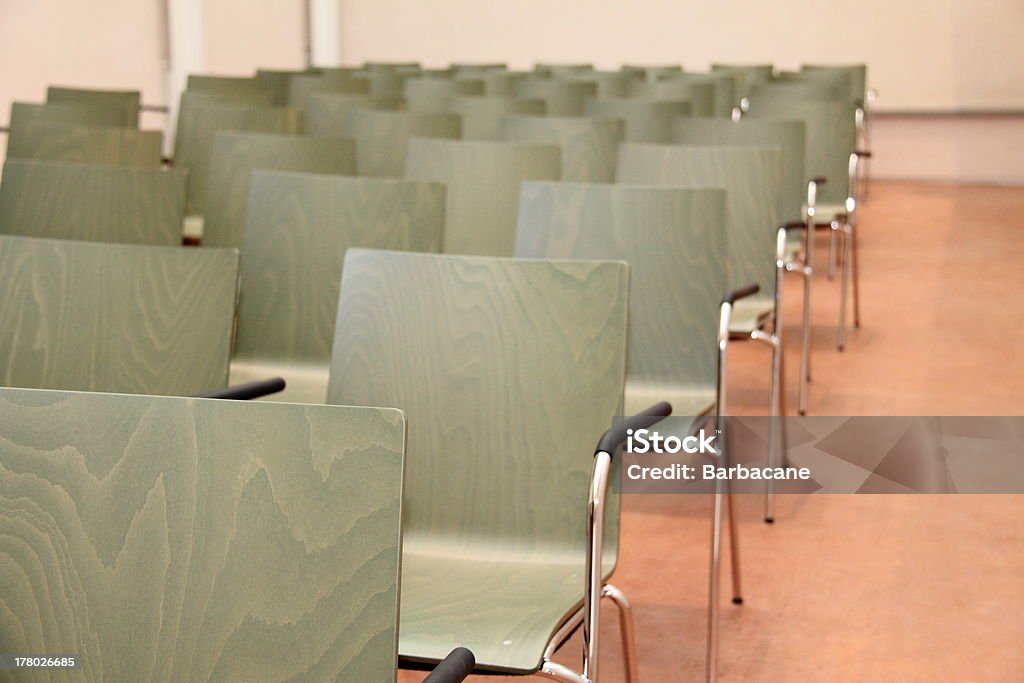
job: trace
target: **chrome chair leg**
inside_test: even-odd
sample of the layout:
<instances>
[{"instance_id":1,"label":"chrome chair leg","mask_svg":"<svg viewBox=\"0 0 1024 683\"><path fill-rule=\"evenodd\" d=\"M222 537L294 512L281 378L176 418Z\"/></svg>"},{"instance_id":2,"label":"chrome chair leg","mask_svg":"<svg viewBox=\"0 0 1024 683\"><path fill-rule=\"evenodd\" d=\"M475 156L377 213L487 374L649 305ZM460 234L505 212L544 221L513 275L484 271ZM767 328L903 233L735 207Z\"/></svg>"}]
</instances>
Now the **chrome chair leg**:
<instances>
[{"instance_id":1,"label":"chrome chair leg","mask_svg":"<svg viewBox=\"0 0 1024 683\"><path fill-rule=\"evenodd\" d=\"M722 530L723 486L721 480L716 480L715 491L713 499L711 554L709 585L709 598L707 628L706 665L706 683L714 683L717 678L717 668L719 625L718 614Z\"/></svg>"},{"instance_id":2,"label":"chrome chair leg","mask_svg":"<svg viewBox=\"0 0 1024 683\"><path fill-rule=\"evenodd\" d=\"M726 500L728 507L730 546L731 567L733 591L732 603L738 605L743 604L740 559L738 523L735 496L730 483L726 481Z\"/></svg>"},{"instance_id":3,"label":"chrome chair leg","mask_svg":"<svg viewBox=\"0 0 1024 683\"><path fill-rule=\"evenodd\" d=\"M829 260L826 276L830 282L834 279L838 256L837 241L837 232L840 227L836 220L832 220L830 224Z\"/></svg>"},{"instance_id":4,"label":"chrome chair leg","mask_svg":"<svg viewBox=\"0 0 1024 683\"><path fill-rule=\"evenodd\" d=\"M838 349L841 353L845 348L845 330L847 299L847 293L849 282L850 269L849 267L852 245L850 225L844 222L843 229L843 251L844 259L840 292L839 322L838 339Z\"/></svg>"},{"instance_id":5,"label":"chrome chair leg","mask_svg":"<svg viewBox=\"0 0 1024 683\"><path fill-rule=\"evenodd\" d=\"M851 259L852 281L853 311L853 325L855 329L860 329L860 309L859 286L859 260L857 242L857 230L856 221L852 219L850 225L849 238L851 242Z\"/></svg>"},{"instance_id":6,"label":"chrome chair leg","mask_svg":"<svg viewBox=\"0 0 1024 683\"><path fill-rule=\"evenodd\" d=\"M811 313L813 268L809 265L805 265L802 272L804 279L804 299L802 329L802 340L799 393L799 413L804 416L807 412L808 394L808 384L810 380Z\"/></svg>"},{"instance_id":7,"label":"chrome chair leg","mask_svg":"<svg viewBox=\"0 0 1024 683\"><path fill-rule=\"evenodd\" d=\"M611 584L607 584L603 587L602 596L611 600L618 608L620 620L620 629L627 683L638 683L639 679L638 672L638 663L636 649L635 628L632 610L629 600L621 590Z\"/></svg>"},{"instance_id":8,"label":"chrome chair leg","mask_svg":"<svg viewBox=\"0 0 1024 683\"><path fill-rule=\"evenodd\" d=\"M541 668L537 673L544 677L568 683L593 683L590 679L574 671L563 665L550 661L544 661Z\"/></svg>"}]
</instances>

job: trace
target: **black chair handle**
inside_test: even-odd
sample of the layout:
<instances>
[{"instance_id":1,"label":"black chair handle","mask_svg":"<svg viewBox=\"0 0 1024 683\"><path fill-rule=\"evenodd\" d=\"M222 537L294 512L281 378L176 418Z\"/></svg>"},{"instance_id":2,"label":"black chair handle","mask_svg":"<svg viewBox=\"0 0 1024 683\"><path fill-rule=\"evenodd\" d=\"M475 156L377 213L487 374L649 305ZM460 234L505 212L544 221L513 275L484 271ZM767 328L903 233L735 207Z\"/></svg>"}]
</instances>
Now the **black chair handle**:
<instances>
[{"instance_id":1,"label":"black chair handle","mask_svg":"<svg viewBox=\"0 0 1024 683\"><path fill-rule=\"evenodd\" d=\"M757 283L753 283L734 290L726 294L722 301L724 303L734 304L738 300L751 296L759 292L760 288ZM798 225L803 227L803 222Z\"/></svg>"},{"instance_id":2,"label":"black chair handle","mask_svg":"<svg viewBox=\"0 0 1024 683\"><path fill-rule=\"evenodd\" d=\"M599 441L595 450L595 455L601 451L612 455L615 451L626 439L628 430L642 429L651 426L672 413L672 407L668 402L662 401L649 407L633 416L623 420L615 425L604 433Z\"/></svg>"},{"instance_id":3,"label":"black chair handle","mask_svg":"<svg viewBox=\"0 0 1024 683\"><path fill-rule=\"evenodd\" d=\"M801 229L805 227L805 222L801 221L790 221L780 226L780 227L786 230L792 230Z\"/></svg>"},{"instance_id":4,"label":"black chair handle","mask_svg":"<svg viewBox=\"0 0 1024 683\"><path fill-rule=\"evenodd\" d=\"M287 385L283 378L277 377L269 379L229 386L197 394L194 398L205 398L239 400L249 400L283 391Z\"/></svg>"},{"instance_id":5,"label":"black chair handle","mask_svg":"<svg viewBox=\"0 0 1024 683\"><path fill-rule=\"evenodd\" d=\"M466 648L458 647L450 652L423 681L423 683L458 683L464 680L472 671L476 663L474 654Z\"/></svg>"},{"instance_id":6,"label":"black chair handle","mask_svg":"<svg viewBox=\"0 0 1024 683\"><path fill-rule=\"evenodd\" d=\"M812 178L811 181L818 185L824 184L827 182L825 177L823 176L819 176Z\"/></svg>"}]
</instances>

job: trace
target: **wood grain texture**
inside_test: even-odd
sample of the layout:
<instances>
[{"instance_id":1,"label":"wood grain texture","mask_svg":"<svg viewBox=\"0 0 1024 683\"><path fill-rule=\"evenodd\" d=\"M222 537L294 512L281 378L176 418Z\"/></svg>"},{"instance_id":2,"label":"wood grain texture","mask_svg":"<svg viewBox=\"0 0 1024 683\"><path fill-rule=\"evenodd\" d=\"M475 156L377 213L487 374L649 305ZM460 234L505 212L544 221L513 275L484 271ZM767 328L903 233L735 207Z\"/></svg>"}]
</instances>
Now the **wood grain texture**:
<instances>
[{"instance_id":1,"label":"wood grain texture","mask_svg":"<svg viewBox=\"0 0 1024 683\"><path fill-rule=\"evenodd\" d=\"M258 171L254 173L242 261L242 278L236 350L232 366L232 383L277 375L284 376L290 387L273 399L324 402L344 256L349 248L358 247L435 252L440 251L444 216L444 187L433 183Z\"/></svg>"},{"instance_id":2,"label":"wood grain texture","mask_svg":"<svg viewBox=\"0 0 1024 683\"><path fill-rule=\"evenodd\" d=\"M183 93L178 117L174 156L174 167L187 169L190 175L188 194L187 211L192 214L203 214L205 210L205 197L209 179L210 158L214 136L219 131L258 132L292 134L301 132L301 115L297 109L237 103L212 102L189 98L190 93Z\"/></svg>"},{"instance_id":3,"label":"wood grain texture","mask_svg":"<svg viewBox=\"0 0 1024 683\"><path fill-rule=\"evenodd\" d=\"M409 430L400 641L400 656L412 661L442 658L456 643L472 648L480 667L535 672L548 639L563 619L582 601L586 500L594 445L620 407L625 361L628 268L624 263L474 258L350 250L346 259L331 368L329 403L397 406L407 414ZM617 552L618 520L617 496L609 500L606 569L612 570Z\"/></svg>"},{"instance_id":4,"label":"wood grain texture","mask_svg":"<svg viewBox=\"0 0 1024 683\"><path fill-rule=\"evenodd\" d=\"M502 126L502 139L511 142L526 142L558 145L560 149L560 180L578 182L613 182L618 148L625 135L625 123L617 119L597 119L576 117L530 116L505 117Z\"/></svg>"},{"instance_id":5,"label":"wood grain texture","mask_svg":"<svg viewBox=\"0 0 1024 683\"><path fill-rule=\"evenodd\" d=\"M547 115L555 116L579 116L583 114L586 100L597 96L597 84L589 82L578 82L536 77L522 79L516 83L516 96L529 99L540 99L545 102Z\"/></svg>"},{"instance_id":6,"label":"wood grain texture","mask_svg":"<svg viewBox=\"0 0 1024 683\"><path fill-rule=\"evenodd\" d=\"M162 155L162 133L158 131L141 131L135 128L122 128L39 122L28 122L12 129L8 139L7 158L16 158L144 168L160 168Z\"/></svg>"},{"instance_id":7,"label":"wood grain texture","mask_svg":"<svg viewBox=\"0 0 1024 683\"><path fill-rule=\"evenodd\" d=\"M97 107L107 109L119 109L121 113L120 124L125 127L138 128L141 96L139 91L122 91L83 89L53 86L49 86L47 90L47 103L67 103L90 107Z\"/></svg>"},{"instance_id":8,"label":"wood grain texture","mask_svg":"<svg viewBox=\"0 0 1024 683\"><path fill-rule=\"evenodd\" d=\"M803 207L806 197L806 184L811 176L805 172L805 150L806 126L802 121L780 120L757 120L746 117L737 123L729 120L693 117L677 119L674 123L673 142L682 144L778 147L782 154L783 175L780 187L780 215L783 222L804 220Z\"/></svg>"},{"instance_id":9,"label":"wood grain texture","mask_svg":"<svg viewBox=\"0 0 1024 683\"><path fill-rule=\"evenodd\" d=\"M477 79L457 79L418 77L405 80L403 89L408 111L415 113L444 113L449 111L448 104L452 97L469 95L482 96L484 92L484 81Z\"/></svg>"},{"instance_id":10,"label":"wood grain texture","mask_svg":"<svg viewBox=\"0 0 1024 683\"><path fill-rule=\"evenodd\" d=\"M501 130L503 117L511 115L544 115L545 103L538 99L522 99L510 97L468 96L453 96L448 99L448 112L460 115L462 123L462 140L487 140L496 141L501 140Z\"/></svg>"},{"instance_id":11,"label":"wood grain texture","mask_svg":"<svg viewBox=\"0 0 1024 683\"><path fill-rule=\"evenodd\" d=\"M60 103L40 104L20 102L13 102L11 107L10 122L9 126L12 134L21 126L31 122L64 123L98 126L123 127L122 122L123 115L120 109L111 107L99 107L68 103Z\"/></svg>"},{"instance_id":12,"label":"wood grain texture","mask_svg":"<svg viewBox=\"0 0 1024 683\"><path fill-rule=\"evenodd\" d=\"M0 189L0 233L45 238L157 245L180 245L185 206L187 174L182 171L116 167L59 162L12 159L6 162Z\"/></svg>"},{"instance_id":13,"label":"wood grain texture","mask_svg":"<svg viewBox=\"0 0 1024 683\"><path fill-rule=\"evenodd\" d=\"M457 139L461 134L461 118L455 114L415 114L407 112L354 109L345 114L341 128L342 134L356 140L358 172L362 176L399 178L403 175L409 142L414 137Z\"/></svg>"},{"instance_id":14,"label":"wood grain texture","mask_svg":"<svg viewBox=\"0 0 1024 683\"><path fill-rule=\"evenodd\" d=\"M630 84L629 96L633 98L641 98L651 100L685 100L691 104L691 114L698 116L712 116L714 112L715 90L713 84L706 82L674 81L659 81L653 82L637 81Z\"/></svg>"},{"instance_id":15,"label":"wood grain texture","mask_svg":"<svg viewBox=\"0 0 1024 683\"><path fill-rule=\"evenodd\" d=\"M246 222L246 207L249 200L252 173L256 170L276 170L331 174L356 175L356 153L354 140L338 137L313 137L256 133L222 132L215 133L212 149L203 238L203 245L242 248Z\"/></svg>"},{"instance_id":16,"label":"wood grain texture","mask_svg":"<svg viewBox=\"0 0 1024 683\"><path fill-rule=\"evenodd\" d=\"M776 233L779 223L779 187L781 183L781 152L774 148L667 145L646 145L627 143L620 147L617 175L617 183L640 183L694 187L715 187L727 190L726 212L727 216L727 287L731 290L757 282L761 292L747 301L771 301L775 290L775 251Z\"/></svg>"},{"instance_id":17,"label":"wood grain texture","mask_svg":"<svg viewBox=\"0 0 1024 683\"><path fill-rule=\"evenodd\" d=\"M529 258L619 259L631 265L626 415L634 413L660 400L670 400L677 416L701 415L714 404L717 372L717 336L719 305L725 290L726 194L724 190L529 182L522 185L515 256Z\"/></svg>"},{"instance_id":18,"label":"wood grain texture","mask_svg":"<svg viewBox=\"0 0 1024 683\"><path fill-rule=\"evenodd\" d=\"M819 188L817 197L819 204L844 204L848 194L848 170L849 156L856 148L856 105L845 100L821 100L817 99L764 97L756 99L752 97L748 117L754 120L795 120L804 122L806 127L805 170L809 177L824 176L828 181Z\"/></svg>"},{"instance_id":19,"label":"wood grain texture","mask_svg":"<svg viewBox=\"0 0 1024 683\"><path fill-rule=\"evenodd\" d=\"M344 136L344 119L348 112L356 109L398 110L403 101L397 96L356 95L327 92L318 92L310 95L305 108L304 130L307 135L318 136Z\"/></svg>"},{"instance_id":20,"label":"wood grain texture","mask_svg":"<svg viewBox=\"0 0 1024 683\"><path fill-rule=\"evenodd\" d=\"M0 278L5 296L0 302L0 386L176 395L190 395L226 384L232 322L238 279L238 254L236 250L150 247L34 239L0 236Z\"/></svg>"},{"instance_id":21,"label":"wood grain texture","mask_svg":"<svg viewBox=\"0 0 1024 683\"><path fill-rule=\"evenodd\" d=\"M78 653L83 667L76 672L38 672L17 680L137 681L251 681L328 680L352 683L392 683L395 679L404 421L397 410L0 389L0 612L0 651Z\"/></svg>"},{"instance_id":22,"label":"wood grain texture","mask_svg":"<svg viewBox=\"0 0 1024 683\"><path fill-rule=\"evenodd\" d=\"M444 253L495 256L511 256L514 247L519 188L524 180L557 180L559 176L560 152L556 146L509 143L413 139L409 144L405 173L408 178L439 181L447 187L443 248Z\"/></svg>"},{"instance_id":23,"label":"wood grain texture","mask_svg":"<svg viewBox=\"0 0 1024 683\"><path fill-rule=\"evenodd\" d=\"M617 118L625 122L624 140L628 142L643 142L666 143L671 141L673 120L678 117L690 115L691 103L685 100L651 100L635 98L627 99L622 98L594 99L586 101L586 115L599 118Z\"/></svg>"}]
</instances>

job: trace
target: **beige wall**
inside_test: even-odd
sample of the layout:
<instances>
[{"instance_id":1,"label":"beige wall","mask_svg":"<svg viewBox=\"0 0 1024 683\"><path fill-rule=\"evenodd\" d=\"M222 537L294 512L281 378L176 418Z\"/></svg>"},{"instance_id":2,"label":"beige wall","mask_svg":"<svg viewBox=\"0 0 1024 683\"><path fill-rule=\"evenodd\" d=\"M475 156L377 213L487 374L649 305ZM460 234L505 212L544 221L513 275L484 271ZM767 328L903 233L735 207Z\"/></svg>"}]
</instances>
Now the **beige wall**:
<instances>
[{"instance_id":1,"label":"beige wall","mask_svg":"<svg viewBox=\"0 0 1024 683\"><path fill-rule=\"evenodd\" d=\"M206 72L215 74L248 75L260 67L296 69L305 67L304 28L304 0L203 0L204 8Z\"/></svg>"}]
</instances>

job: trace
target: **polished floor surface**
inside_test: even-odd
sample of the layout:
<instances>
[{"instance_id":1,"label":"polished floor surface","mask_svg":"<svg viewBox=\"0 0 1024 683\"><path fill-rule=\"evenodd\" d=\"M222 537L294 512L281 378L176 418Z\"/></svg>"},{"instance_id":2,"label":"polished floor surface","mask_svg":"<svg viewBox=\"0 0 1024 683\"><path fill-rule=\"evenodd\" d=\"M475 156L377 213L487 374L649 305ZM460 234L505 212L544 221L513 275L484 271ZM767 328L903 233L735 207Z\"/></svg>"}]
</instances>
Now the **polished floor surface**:
<instances>
[{"instance_id":1,"label":"polished floor surface","mask_svg":"<svg viewBox=\"0 0 1024 683\"><path fill-rule=\"evenodd\" d=\"M746 496L740 506L744 605L734 607L722 593L720 681L1024 681L1024 495L958 496L781 496L774 526L760 522L761 496ZM827 282L821 266L815 284L813 367L809 413L821 415L1024 415L1024 340L1019 329L1024 311L1024 189L875 182L860 217L862 328L849 334L845 353L835 350L839 281ZM621 560L613 582L630 595L635 611L641 680L648 683L703 680L704 665L710 500L695 496L633 496L624 501ZM751 344L738 344L733 348L730 390L734 414L764 414L767 406L768 350ZM794 276L785 287L785 330L789 405L795 409L800 285ZM602 631L602 683L624 682L615 613L606 606ZM580 645L578 635L562 649L558 660L578 667ZM819 234L819 265L825 265L827 237ZM401 683L422 680L423 673L402 672ZM474 677L478 681L524 680Z\"/></svg>"}]
</instances>

